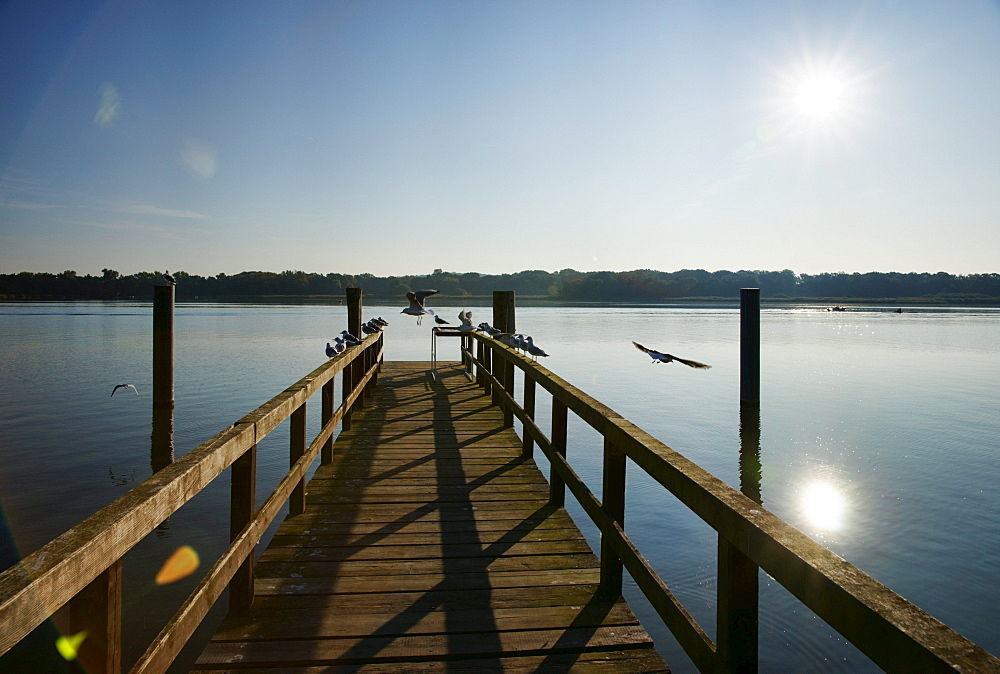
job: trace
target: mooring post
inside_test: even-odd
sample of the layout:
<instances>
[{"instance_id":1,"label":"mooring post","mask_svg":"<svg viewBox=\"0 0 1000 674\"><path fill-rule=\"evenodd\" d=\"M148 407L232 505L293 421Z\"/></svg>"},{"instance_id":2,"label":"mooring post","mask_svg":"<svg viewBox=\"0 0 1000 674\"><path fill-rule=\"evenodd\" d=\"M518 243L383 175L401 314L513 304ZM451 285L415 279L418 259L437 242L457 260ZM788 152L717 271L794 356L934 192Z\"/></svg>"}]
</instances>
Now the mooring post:
<instances>
[{"instance_id":1,"label":"mooring post","mask_svg":"<svg viewBox=\"0 0 1000 674\"><path fill-rule=\"evenodd\" d=\"M758 404L760 400L760 288L742 288L741 292L740 313L740 398L741 402Z\"/></svg>"},{"instance_id":2,"label":"mooring post","mask_svg":"<svg viewBox=\"0 0 1000 674\"><path fill-rule=\"evenodd\" d=\"M515 329L515 291L493 291L493 326L505 333L513 333ZM514 364L501 359L498 370L497 377L510 396L514 396ZM513 412L507 408L503 408L503 425L509 427L513 425Z\"/></svg>"},{"instance_id":3,"label":"mooring post","mask_svg":"<svg viewBox=\"0 0 1000 674\"><path fill-rule=\"evenodd\" d=\"M174 407L174 321L175 287L172 285L154 286L153 318L152 432L151 437L151 467L154 473L173 462L173 446L172 442Z\"/></svg>"}]
</instances>

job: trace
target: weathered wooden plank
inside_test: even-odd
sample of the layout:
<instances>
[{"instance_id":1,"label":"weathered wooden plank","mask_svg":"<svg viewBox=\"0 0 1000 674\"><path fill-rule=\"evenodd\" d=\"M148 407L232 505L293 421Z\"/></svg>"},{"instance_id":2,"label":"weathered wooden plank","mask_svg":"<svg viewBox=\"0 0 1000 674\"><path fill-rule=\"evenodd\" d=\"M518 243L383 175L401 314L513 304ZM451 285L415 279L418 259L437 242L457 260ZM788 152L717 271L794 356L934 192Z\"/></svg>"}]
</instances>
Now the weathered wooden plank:
<instances>
[{"instance_id":1,"label":"weathered wooden plank","mask_svg":"<svg viewBox=\"0 0 1000 674\"><path fill-rule=\"evenodd\" d=\"M575 653L561 653L532 656L504 656L485 659L473 658L447 661L447 672L465 672L478 674L484 672L504 672L513 674L543 672L563 672L574 674L581 672L624 672L669 673L669 669L653 649L630 649L610 651L586 651ZM338 667L337 671L351 672L358 674L396 674L401 671L416 673L423 672L440 672L443 667L440 661L411 661L379 662ZM283 666L279 668L256 667L233 669L194 669L192 673L203 674L329 674L330 670L327 666L303 667Z\"/></svg>"},{"instance_id":2,"label":"weathered wooden plank","mask_svg":"<svg viewBox=\"0 0 1000 674\"><path fill-rule=\"evenodd\" d=\"M465 609L504 608L527 608L547 606L581 606L593 600L599 585L585 584L538 585L527 587L497 587L473 589L430 589L419 592L406 591L371 593L305 594L275 594L258 596L255 605L261 613L282 610L321 609L329 614L350 615L366 613L383 613L400 610L419 604L436 611Z\"/></svg>"},{"instance_id":3,"label":"weathered wooden plank","mask_svg":"<svg viewBox=\"0 0 1000 674\"><path fill-rule=\"evenodd\" d=\"M545 607L461 609L435 604L433 598L400 610L383 613L358 612L346 618L344 614L329 614L322 610L309 609L275 611L269 614L269 621L257 621L245 618L228 619L214 637L220 641L264 641L278 639L300 638L307 633L311 639L340 638L362 639L374 634L381 636L424 635L444 635L456 632L500 632L518 630L559 630L571 625L577 628L611 626L638 625L638 621L624 603L595 603L579 606L549 606Z\"/></svg>"},{"instance_id":4,"label":"weathered wooden plank","mask_svg":"<svg viewBox=\"0 0 1000 674\"><path fill-rule=\"evenodd\" d=\"M448 532L444 536L441 532L427 533L396 533L369 535L350 534L332 535L288 534L287 530L273 538L269 548L330 547L369 547L403 545L478 544L490 545L495 543L582 540L584 536L575 528L534 528L526 531L480 531L476 530Z\"/></svg>"},{"instance_id":5,"label":"weathered wooden plank","mask_svg":"<svg viewBox=\"0 0 1000 674\"><path fill-rule=\"evenodd\" d=\"M308 522L290 521L283 524L276 537L283 535L331 535L354 536L369 542L375 541L397 535L426 534L440 537L443 531L453 536L465 533L475 533L481 536L506 535L513 531L543 531L553 529L578 531L572 523L567 523L564 518L549 517L535 520L513 519L495 519L479 521L454 522L435 520L422 520L400 523L391 523L374 522L367 523L334 521L328 522L319 522L314 519Z\"/></svg>"},{"instance_id":6,"label":"weathered wooden plank","mask_svg":"<svg viewBox=\"0 0 1000 674\"><path fill-rule=\"evenodd\" d=\"M496 490L484 491L467 490L446 492L386 493L370 494L366 493L344 494L331 494L319 491L308 492L307 504L318 506L325 504L408 503L469 503L477 505L484 502L537 501L541 493L536 489L520 489L522 490L500 491Z\"/></svg>"},{"instance_id":7,"label":"weathered wooden plank","mask_svg":"<svg viewBox=\"0 0 1000 674\"><path fill-rule=\"evenodd\" d=\"M256 596L313 594L317 595L343 593L353 594L364 593L382 594L400 592L417 592L450 590L471 591L478 589L549 587L560 585L588 585L599 583L599 568L564 568L536 570L530 572L489 570L475 575L474 579L466 575L432 574L394 575L381 578L378 586L373 585L371 576L358 576L345 573L333 578L278 577L274 578L258 577L255 582Z\"/></svg>"},{"instance_id":8,"label":"weathered wooden plank","mask_svg":"<svg viewBox=\"0 0 1000 674\"><path fill-rule=\"evenodd\" d=\"M309 547L305 548L269 547L259 559L259 563L276 562L304 562L414 560L447 558L451 559L490 558L537 555L572 554L584 554L592 552L584 539L572 540L557 540L509 542L501 542L490 544L468 543L438 543L427 545L398 545L339 547Z\"/></svg>"},{"instance_id":9,"label":"weathered wooden plank","mask_svg":"<svg viewBox=\"0 0 1000 674\"><path fill-rule=\"evenodd\" d=\"M651 648L651 640L641 627L631 626L608 627L481 633L471 632L454 635L427 635L392 637L371 636L362 640L346 639L288 640L238 642L213 641L198 660L200 666L212 664L224 665L238 663L247 667L258 664L277 666L311 663L330 664L352 664L376 659L385 661L513 654L541 654L567 652L583 649Z\"/></svg>"},{"instance_id":10,"label":"weathered wooden plank","mask_svg":"<svg viewBox=\"0 0 1000 674\"><path fill-rule=\"evenodd\" d=\"M589 568L597 564L597 558L592 554L555 554L486 558L482 559L472 558L413 560L376 560L332 562L258 562L257 571L258 578L279 577L314 577L335 576L340 573L356 576L368 575L375 576L394 574L477 574L487 571L528 571L570 568Z\"/></svg>"}]
</instances>

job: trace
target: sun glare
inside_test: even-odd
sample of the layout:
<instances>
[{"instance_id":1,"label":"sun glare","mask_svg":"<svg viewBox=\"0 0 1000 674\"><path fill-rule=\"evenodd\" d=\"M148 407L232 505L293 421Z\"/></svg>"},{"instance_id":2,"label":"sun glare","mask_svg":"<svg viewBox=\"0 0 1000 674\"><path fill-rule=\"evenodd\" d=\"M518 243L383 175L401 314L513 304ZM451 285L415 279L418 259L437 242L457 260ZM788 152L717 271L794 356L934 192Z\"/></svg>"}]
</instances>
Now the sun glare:
<instances>
[{"instance_id":1,"label":"sun glare","mask_svg":"<svg viewBox=\"0 0 1000 674\"><path fill-rule=\"evenodd\" d=\"M804 491L801 506L808 521L814 526L822 529L831 530L839 529L843 524L847 506L845 499L833 486L824 482L817 482L809 485Z\"/></svg>"},{"instance_id":2,"label":"sun glare","mask_svg":"<svg viewBox=\"0 0 1000 674\"><path fill-rule=\"evenodd\" d=\"M796 84L794 96L795 106L800 113L812 118L827 118L835 115L843 108L844 84L842 80L830 75L807 76Z\"/></svg>"}]
</instances>

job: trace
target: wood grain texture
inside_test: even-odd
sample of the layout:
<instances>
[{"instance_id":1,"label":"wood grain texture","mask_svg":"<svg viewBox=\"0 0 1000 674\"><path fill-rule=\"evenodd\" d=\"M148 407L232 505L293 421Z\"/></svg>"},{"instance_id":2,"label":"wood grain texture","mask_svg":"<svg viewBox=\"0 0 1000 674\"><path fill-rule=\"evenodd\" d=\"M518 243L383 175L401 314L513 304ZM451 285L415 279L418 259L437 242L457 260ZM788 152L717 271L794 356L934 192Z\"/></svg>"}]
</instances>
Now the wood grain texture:
<instances>
[{"instance_id":1,"label":"wood grain texture","mask_svg":"<svg viewBox=\"0 0 1000 674\"><path fill-rule=\"evenodd\" d=\"M363 409L355 407L351 427L337 437L328 463L320 467L306 488L306 512L286 519L256 565L255 598L250 611L227 618L201 656L195 669L209 671L238 667L240 671L439 671L457 669L461 671L669 671L624 600L599 593L600 563L564 510L548 503L548 485L530 457L523 456L523 444L479 386L465 377L461 363L439 363L437 380L430 378L427 363L387 362Z\"/></svg>"}]
</instances>

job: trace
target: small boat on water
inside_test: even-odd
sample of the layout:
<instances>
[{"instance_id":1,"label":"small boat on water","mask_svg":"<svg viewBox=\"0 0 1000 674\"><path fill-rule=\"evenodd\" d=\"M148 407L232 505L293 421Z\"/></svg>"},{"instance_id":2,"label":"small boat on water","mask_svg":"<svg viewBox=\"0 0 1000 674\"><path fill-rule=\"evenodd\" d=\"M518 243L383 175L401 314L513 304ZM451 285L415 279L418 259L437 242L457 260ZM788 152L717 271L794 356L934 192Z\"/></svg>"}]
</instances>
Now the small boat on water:
<instances>
[{"instance_id":1,"label":"small boat on water","mask_svg":"<svg viewBox=\"0 0 1000 674\"><path fill-rule=\"evenodd\" d=\"M846 311L846 308L838 305L833 307L829 307L825 310L830 311L838 312L841 311Z\"/></svg>"}]
</instances>

